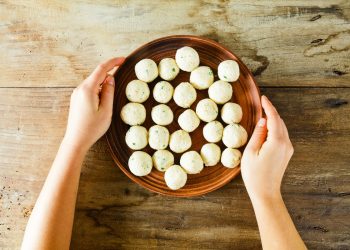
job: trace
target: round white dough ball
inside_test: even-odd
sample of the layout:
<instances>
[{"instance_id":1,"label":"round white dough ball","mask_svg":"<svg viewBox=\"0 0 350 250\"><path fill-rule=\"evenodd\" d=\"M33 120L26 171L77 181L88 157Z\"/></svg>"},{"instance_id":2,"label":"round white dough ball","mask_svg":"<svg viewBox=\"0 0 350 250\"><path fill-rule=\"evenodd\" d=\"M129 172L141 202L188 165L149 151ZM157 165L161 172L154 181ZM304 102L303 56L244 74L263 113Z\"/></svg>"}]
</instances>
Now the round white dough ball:
<instances>
[{"instance_id":1,"label":"round white dough ball","mask_svg":"<svg viewBox=\"0 0 350 250\"><path fill-rule=\"evenodd\" d=\"M192 143L190 135L187 132L183 130L177 130L171 134L170 139L169 146L172 151L176 153L182 153L184 152L191 147Z\"/></svg>"},{"instance_id":2,"label":"round white dough ball","mask_svg":"<svg viewBox=\"0 0 350 250\"><path fill-rule=\"evenodd\" d=\"M145 121L146 117L146 111L145 107L141 104L137 103L128 103L122 108L120 116L124 123L125 123L132 126L136 125L140 125Z\"/></svg>"},{"instance_id":3,"label":"round white dough ball","mask_svg":"<svg viewBox=\"0 0 350 250\"><path fill-rule=\"evenodd\" d=\"M142 60L138 62L135 66L135 73L138 79L145 82L151 82L158 77L158 68L156 63L151 59L142 59Z\"/></svg>"},{"instance_id":4,"label":"round white dough ball","mask_svg":"<svg viewBox=\"0 0 350 250\"><path fill-rule=\"evenodd\" d=\"M215 143L220 141L222 138L224 126L218 121L213 121L208 123L203 127L203 135L205 139L209 142Z\"/></svg>"},{"instance_id":5,"label":"round white dough ball","mask_svg":"<svg viewBox=\"0 0 350 250\"><path fill-rule=\"evenodd\" d=\"M177 105L183 108L189 108L197 98L197 94L195 89L190 83L186 82L182 82L175 88L174 93L173 99Z\"/></svg>"},{"instance_id":6,"label":"round white dough ball","mask_svg":"<svg viewBox=\"0 0 350 250\"><path fill-rule=\"evenodd\" d=\"M151 115L152 119L156 124L165 126L166 125L170 125L168 124L172 123L174 116L172 111L169 106L168 106L164 104L161 104L157 105L152 108Z\"/></svg>"},{"instance_id":7,"label":"round white dough ball","mask_svg":"<svg viewBox=\"0 0 350 250\"><path fill-rule=\"evenodd\" d=\"M192 132L199 126L200 122L200 120L195 112L191 109L188 109L183 112L183 114L182 112L178 118L178 123L181 128L187 132Z\"/></svg>"},{"instance_id":8,"label":"round white dough ball","mask_svg":"<svg viewBox=\"0 0 350 250\"><path fill-rule=\"evenodd\" d=\"M187 175L185 171L178 165L173 165L167 169L164 175L164 178L167 185L170 189L175 190L182 188L186 183L187 181Z\"/></svg>"},{"instance_id":9,"label":"round white dough ball","mask_svg":"<svg viewBox=\"0 0 350 250\"><path fill-rule=\"evenodd\" d=\"M208 143L204 145L203 145L201 149L200 154L202 158L205 165L206 166L213 166L217 164L220 160L221 152L221 150L219 146L213 143Z\"/></svg>"},{"instance_id":10,"label":"round white dough ball","mask_svg":"<svg viewBox=\"0 0 350 250\"><path fill-rule=\"evenodd\" d=\"M172 153L170 151L166 150L158 150L152 155L153 163L154 167L159 171L164 172L171 166L174 164L174 157Z\"/></svg>"},{"instance_id":11,"label":"round white dough ball","mask_svg":"<svg viewBox=\"0 0 350 250\"><path fill-rule=\"evenodd\" d=\"M222 140L226 147L231 148L238 148L244 145L247 141L248 135L246 131L241 125L237 124L230 124L225 127L223 132L223 136Z\"/></svg>"},{"instance_id":12,"label":"round white dough ball","mask_svg":"<svg viewBox=\"0 0 350 250\"><path fill-rule=\"evenodd\" d=\"M195 151L188 151L181 156L180 160L180 164L183 168L189 174L196 174L201 172L204 166L203 165L203 161L199 153Z\"/></svg>"},{"instance_id":13,"label":"round white dough ball","mask_svg":"<svg viewBox=\"0 0 350 250\"><path fill-rule=\"evenodd\" d=\"M236 149L230 148L226 148L222 153L221 159L221 163L226 167L229 168L233 168L239 165L241 158L242 155L240 151Z\"/></svg>"},{"instance_id":14,"label":"round white dough ball","mask_svg":"<svg viewBox=\"0 0 350 250\"><path fill-rule=\"evenodd\" d=\"M229 102L222 107L221 112L221 116L223 121L228 124L238 123L241 121L243 114L243 112L241 106L235 103Z\"/></svg>"},{"instance_id":15,"label":"round white dough ball","mask_svg":"<svg viewBox=\"0 0 350 250\"><path fill-rule=\"evenodd\" d=\"M141 103L142 103L147 100L150 94L150 90L147 83L144 82L140 80L131 80L133 81L129 82L126 88L126 95L128 100L132 102Z\"/></svg>"},{"instance_id":16,"label":"round white dough ball","mask_svg":"<svg viewBox=\"0 0 350 250\"><path fill-rule=\"evenodd\" d=\"M232 88L231 84L225 81L222 81L220 80L215 82L210 86L208 92L210 100L211 99L218 104L223 104L229 101L232 97Z\"/></svg>"},{"instance_id":17,"label":"round white dough ball","mask_svg":"<svg viewBox=\"0 0 350 250\"><path fill-rule=\"evenodd\" d=\"M216 119L216 118L218 114L218 108L215 102L208 98L199 101L196 107L196 112L198 116L202 121L206 122L210 122Z\"/></svg>"},{"instance_id":18,"label":"round white dough ball","mask_svg":"<svg viewBox=\"0 0 350 250\"><path fill-rule=\"evenodd\" d=\"M176 62L180 69L187 72L191 72L192 71L199 66L200 61L199 56L196 50L190 47L186 46L177 50L175 56Z\"/></svg>"},{"instance_id":19,"label":"round white dough ball","mask_svg":"<svg viewBox=\"0 0 350 250\"><path fill-rule=\"evenodd\" d=\"M173 80L178 74L180 70L176 62L173 58L163 58L159 63L158 68L159 74L161 78L167 81Z\"/></svg>"},{"instance_id":20,"label":"round white dough ball","mask_svg":"<svg viewBox=\"0 0 350 250\"><path fill-rule=\"evenodd\" d=\"M140 151L135 151L130 157L128 163L129 168L132 173L137 176L143 176L147 175L151 172L152 168L152 159L150 155L144 152Z\"/></svg>"},{"instance_id":21,"label":"round white dough ball","mask_svg":"<svg viewBox=\"0 0 350 250\"><path fill-rule=\"evenodd\" d=\"M128 146L130 148L134 150L138 150L142 149L147 146L148 142L148 134L147 129L141 126L131 126L127 132L125 138L126 143Z\"/></svg>"},{"instance_id":22,"label":"round white dough ball","mask_svg":"<svg viewBox=\"0 0 350 250\"><path fill-rule=\"evenodd\" d=\"M225 81L232 82L236 81L239 77L240 73L239 66L237 62L233 60L227 60L222 62L221 62L218 67L218 75L219 79Z\"/></svg>"},{"instance_id":23,"label":"round white dough ball","mask_svg":"<svg viewBox=\"0 0 350 250\"><path fill-rule=\"evenodd\" d=\"M157 125L153 125L149 130L149 144L151 148L157 150L164 149L168 146L169 140L169 132L167 128L162 126Z\"/></svg>"},{"instance_id":24,"label":"round white dough ball","mask_svg":"<svg viewBox=\"0 0 350 250\"><path fill-rule=\"evenodd\" d=\"M209 88L213 83L214 79L214 75L210 67L206 66L200 66L191 72L190 77L190 82L196 89L201 90Z\"/></svg>"},{"instance_id":25,"label":"round white dough ball","mask_svg":"<svg viewBox=\"0 0 350 250\"><path fill-rule=\"evenodd\" d=\"M166 81L159 81L155 86L153 90L153 96L156 101L160 103L168 103L171 99L173 95L174 89L172 85L168 82Z\"/></svg>"}]
</instances>

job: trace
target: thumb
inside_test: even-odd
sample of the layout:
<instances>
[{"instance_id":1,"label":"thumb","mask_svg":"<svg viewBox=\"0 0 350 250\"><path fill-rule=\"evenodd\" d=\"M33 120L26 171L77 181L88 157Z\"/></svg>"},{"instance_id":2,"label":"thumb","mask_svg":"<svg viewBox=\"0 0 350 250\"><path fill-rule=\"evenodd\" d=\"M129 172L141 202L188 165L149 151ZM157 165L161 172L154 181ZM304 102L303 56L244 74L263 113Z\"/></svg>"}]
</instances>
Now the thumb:
<instances>
[{"instance_id":1,"label":"thumb","mask_svg":"<svg viewBox=\"0 0 350 250\"><path fill-rule=\"evenodd\" d=\"M262 146L266 139L267 132L266 119L261 117L257 124L252 135L248 144L247 145L246 150L254 152L258 152Z\"/></svg>"},{"instance_id":2,"label":"thumb","mask_svg":"<svg viewBox=\"0 0 350 250\"><path fill-rule=\"evenodd\" d=\"M100 95L100 109L104 109L108 111L112 112L113 108L114 92L115 86L115 82L114 77L109 75L105 80L102 86L101 92Z\"/></svg>"}]
</instances>

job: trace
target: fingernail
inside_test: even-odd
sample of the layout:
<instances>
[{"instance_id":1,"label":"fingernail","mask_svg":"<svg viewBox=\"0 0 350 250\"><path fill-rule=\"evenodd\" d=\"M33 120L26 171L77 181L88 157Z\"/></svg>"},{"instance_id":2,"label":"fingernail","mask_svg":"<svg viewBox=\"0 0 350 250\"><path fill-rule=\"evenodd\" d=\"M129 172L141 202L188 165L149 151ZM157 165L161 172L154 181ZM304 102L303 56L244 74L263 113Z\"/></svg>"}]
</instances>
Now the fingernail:
<instances>
[{"instance_id":1,"label":"fingernail","mask_svg":"<svg viewBox=\"0 0 350 250\"><path fill-rule=\"evenodd\" d=\"M260 118L260 119L257 124L258 127L264 127L266 123L266 119L264 118Z\"/></svg>"},{"instance_id":2,"label":"fingernail","mask_svg":"<svg viewBox=\"0 0 350 250\"><path fill-rule=\"evenodd\" d=\"M107 83L108 84L114 86L115 84L114 77L109 76L106 81Z\"/></svg>"}]
</instances>

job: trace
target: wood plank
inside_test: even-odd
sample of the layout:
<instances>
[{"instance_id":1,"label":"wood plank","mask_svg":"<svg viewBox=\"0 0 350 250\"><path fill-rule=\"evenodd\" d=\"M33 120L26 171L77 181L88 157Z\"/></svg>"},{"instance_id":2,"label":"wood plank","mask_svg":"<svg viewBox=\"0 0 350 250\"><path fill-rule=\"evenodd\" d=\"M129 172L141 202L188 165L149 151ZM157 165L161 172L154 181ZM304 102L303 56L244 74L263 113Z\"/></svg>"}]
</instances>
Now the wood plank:
<instances>
[{"instance_id":1,"label":"wood plank","mask_svg":"<svg viewBox=\"0 0 350 250\"><path fill-rule=\"evenodd\" d=\"M77 86L101 60L114 56L121 55L125 56L144 43L163 36L178 34L190 34L211 38L225 45L241 57L255 75L261 86L350 86L350 2L341 0L285 1L191 1L183 0L164 3L157 1L87 1L19 1L0 1L0 54L0 87L20 87Z\"/></svg>"},{"instance_id":2,"label":"wood plank","mask_svg":"<svg viewBox=\"0 0 350 250\"><path fill-rule=\"evenodd\" d=\"M79 192L72 244L72 249L121 249L181 248L204 249L223 248L256 249L260 248L260 240L254 214L241 177L239 177L221 189L200 197L184 199L166 197L151 193L131 182L121 171L116 168L110 156L103 138L89 152L84 163ZM347 218L350 211L350 175L349 171L350 121L349 88L262 88L262 93L268 95L276 105L289 128L290 134L295 147L295 152L284 179L283 190L286 203L303 238L310 249L347 249L350 244L349 222ZM71 89L67 88L29 88L24 89L2 88L0 92L0 146L0 249L13 249L19 247L27 220L56 152L60 140L64 133Z\"/></svg>"}]
</instances>

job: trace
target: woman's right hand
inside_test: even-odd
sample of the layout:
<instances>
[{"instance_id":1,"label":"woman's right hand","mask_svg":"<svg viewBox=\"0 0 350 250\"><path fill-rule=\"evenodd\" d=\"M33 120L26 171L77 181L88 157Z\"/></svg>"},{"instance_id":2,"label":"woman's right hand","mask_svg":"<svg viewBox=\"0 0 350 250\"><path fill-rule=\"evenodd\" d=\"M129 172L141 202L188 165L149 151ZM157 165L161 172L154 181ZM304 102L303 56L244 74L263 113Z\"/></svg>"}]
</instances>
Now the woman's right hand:
<instances>
[{"instance_id":1,"label":"woman's right hand","mask_svg":"<svg viewBox=\"0 0 350 250\"><path fill-rule=\"evenodd\" d=\"M261 118L258 122L251 138L247 145L242 157L241 166L242 176L249 195L252 200L270 198L278 198L281 196L280 189L282 179L289 161L294 151L292 144L289 138L288 132L284 122L280 117L276 109L268 99L266 96L262 96L261 101L267 118Z\"/></svg>"}]
</instances>

